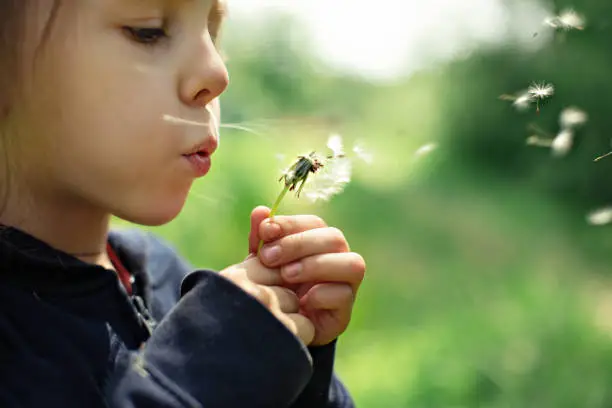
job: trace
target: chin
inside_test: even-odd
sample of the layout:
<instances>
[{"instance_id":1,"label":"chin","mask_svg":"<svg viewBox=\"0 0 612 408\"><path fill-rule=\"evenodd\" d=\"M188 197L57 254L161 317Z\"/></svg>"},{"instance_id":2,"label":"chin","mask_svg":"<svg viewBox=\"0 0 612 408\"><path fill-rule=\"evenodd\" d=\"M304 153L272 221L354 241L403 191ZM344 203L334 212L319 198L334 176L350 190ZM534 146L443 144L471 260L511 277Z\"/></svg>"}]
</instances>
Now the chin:
<instances>
[{"instance_id":1,"label":"chin","mask_svg":"<svg viewBox=\"0 0 612 408\"><path fill-rule=\"evenodd\" d=\"M181 200L170 200L164 203L159 201L155 202L155 206L148 203L137 208L126 209L123 211L116 211L113 215L128 222L144 226L149 226L153 227L165 225L175 219L183 209L187 197Z\"/></svg>"}]
</instances>

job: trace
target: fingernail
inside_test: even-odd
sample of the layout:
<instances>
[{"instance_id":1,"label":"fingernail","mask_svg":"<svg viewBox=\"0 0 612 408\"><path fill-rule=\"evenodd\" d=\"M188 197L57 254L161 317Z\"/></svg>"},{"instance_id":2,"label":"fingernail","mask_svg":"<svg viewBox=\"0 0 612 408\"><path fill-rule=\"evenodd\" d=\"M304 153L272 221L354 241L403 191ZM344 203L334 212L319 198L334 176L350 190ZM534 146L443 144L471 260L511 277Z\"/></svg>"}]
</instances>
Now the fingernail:
<instances>
[{"instance_id":1,"label":"fingernail","mask_svg":"<svg viewBox=\"0 0 612 408\"><path fill-rule=\"evenodd\" d=\"M264 224L263 229L263 235L264 235L266 239L274 239L279 237L281 233L281 229L280 225L272 221L269 221Z\"/></svg>"},{"instance_id":2,"label":"fingernail","mask_svg":"<svg viewBox=\"0 0 612 408\"><path fill-rule=\"evenodd\" d=\"M265 261L270 262L274 262L279 259L281 254L281 250L280 246L276 245L274 246L267 246L269 247L264 246L261 251L261 255Z\"/></svg>"},{"instance_id":3,"label":"fingernail","mask_svg":"<svg viewBox=\"0 0 612 408\"><path fill-rule=\"evenodd\" d=\"M282 273L286 279L294 279L301 273L302 269L302 265L300 262L296 262L283 267Z\"/></svg>"}]
</instances>

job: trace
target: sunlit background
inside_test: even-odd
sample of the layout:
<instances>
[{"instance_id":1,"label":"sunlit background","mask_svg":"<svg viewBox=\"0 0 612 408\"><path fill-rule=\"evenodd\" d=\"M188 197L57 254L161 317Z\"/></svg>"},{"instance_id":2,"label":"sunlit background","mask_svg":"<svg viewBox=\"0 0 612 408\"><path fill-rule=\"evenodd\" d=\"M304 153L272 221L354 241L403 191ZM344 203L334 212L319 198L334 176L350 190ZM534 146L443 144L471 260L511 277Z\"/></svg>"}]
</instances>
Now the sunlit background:
<instances>
[{"instance_id":1,"label":"sunlit background","mask_svg":"<svg viewBox=\"0 0 612 408\"><path fill-rule=\"evenodd\" d=\"M242 260L246 254L250 210L258 204L271 205L282 186L277 181L281 170L299 153L324 149L329 134L341 134L348 151L357 142L371 153L374 161L355 160L353 178L343 193L326 202L311 203L288 195L280 207L281 214L316 213L344 231L354 250L364 255L369 266L350 328L339 341L336 369L361 407L609 408L612 404L612 228L608 211L589 219L590 212L612 205L612 158L592 161L612 148L612 79L611 0L540 1L504 0L379 0L375 2L308 0L229 0L230 18L222 39L232 83L223 98L222 141L210 175L198 182L183 214L173 223L156 229L197 266L219 269ZM575 106L589 117L559 149L560 113ZM554 85L554 95L542 100L538 114L535 100L522 110L514 101L535 81ZM563 29L552 18L570 7L585 18L585 23Z\"/></svg>"}]
</instances>

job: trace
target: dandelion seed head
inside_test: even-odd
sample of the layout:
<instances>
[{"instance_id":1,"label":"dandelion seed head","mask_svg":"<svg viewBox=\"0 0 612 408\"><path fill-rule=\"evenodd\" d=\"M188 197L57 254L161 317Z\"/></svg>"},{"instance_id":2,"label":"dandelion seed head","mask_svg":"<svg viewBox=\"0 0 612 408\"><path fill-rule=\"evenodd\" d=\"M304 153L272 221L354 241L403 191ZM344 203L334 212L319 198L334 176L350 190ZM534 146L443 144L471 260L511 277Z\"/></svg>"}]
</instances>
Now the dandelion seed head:
<instances>
[{"instance_id":1,"label":"dandelion seed head","mask_svg":"<svg viewBox=\"0 0 612 408\"><path fill-rule=\"evenodd\" d=\"M559 120L560 125L562 128L573 129L586 123L588 119L587 113L575 107L568 107L563 110L560 115Z\"/></svg>"},{"instance_id":2,"label":"dandelion seed head","mask_svg":"<svg viewBox=\"0 0 612 408\"><path fill-rule=\"evenodd\" d=\"M533 99L538 99L542 100L551 97L554 93L554 85L549 83L533 83L528 89L528 95Z\"/></svg>"},{"instance_id":3,"label":"dandelion seed head","mask_svg":"<svg viewBox=\"0 0 612 408\"><path fill-rule=\"evenodd\" d=\"M586 219L589 224L597 226L600 226L608 224L612 222L612 207L602 207L604 208L597 209L587 214Z\"/></svg>"},{"instance_id":4,"label":"dandelion seed head","mask_svg":"<svg viewBox=\"0 0 612 408\"><path fill-rule=\"evenodd\" d=\"M308 178L303 191L304 196L311 202L322 201L327 201L344 190L347 184L351 181L352 169L351 161L347 158L343 157L338 157L326 160L324 165L320 171L312 177Z\"/></svg>"},{"instance_id":5,"label":"dandelion seed head","mask_svg":"<svg viewBox=\"0 0 612 408\"><path fill-rule=\"evenodd\" d=\"M561 157L567 155L571 149L573 145L573 141L574 135L572 131L568 129L564 129L552 140L551 150L554 156Z\"/></svg>"}]
</instances>

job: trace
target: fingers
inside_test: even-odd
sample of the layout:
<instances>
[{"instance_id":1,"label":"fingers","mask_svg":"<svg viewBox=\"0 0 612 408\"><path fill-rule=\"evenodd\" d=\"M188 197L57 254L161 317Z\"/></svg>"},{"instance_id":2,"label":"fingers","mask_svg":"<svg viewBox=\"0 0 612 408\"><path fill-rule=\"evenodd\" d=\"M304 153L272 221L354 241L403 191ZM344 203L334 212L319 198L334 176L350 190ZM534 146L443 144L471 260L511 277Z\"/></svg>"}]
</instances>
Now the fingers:
<instances>
[{"instance_id":1,"label":"fingers","mask_svg":"<svg viewBox=\"0 0 612 408\"><path fill-rule=\"evenodd\" d=\"M325 222L319 217L312 215L298 215L294 216L275 216L271 219L267 219L259 225L259 237L265 242L269 242L288 235L294 234L313 229L322 228L327 226Z\"/></svg>"},{"instance_id":2,"label":"fingers","mask_svg":"<svg viewBox=\"0 0 612 408\"><path fill-rule=\"evenodd\" d=\"M296 313L291 313L289 314L285 314L277 315L277 318L294 334L306 345L310 345L315 337L315 328L312 322L306 317L300 314Z\"/></svg>"},{"instance_id":3,"label":"fingers","mask_svg":"<svg viewBox=\"0 0 612 408\"><path fill-rule=\"evenodd\" d=\"M286 283L293 284L312 282L328 282L345 283L349 285L355 294L356 293L364 278L366 270L366 265L362 256L356 253L348 252L344 253L329 253L311 256L305 258L295 262L285 265L280 268L280 273L282 278Z\"/></svg>"},{"instance_id":4,"label":"fingers","mask_svg":"<svg viewBox=\"0 0 612 408\"><path fill-rule=\"evenodd\" d=\"M291 234L275 241L265 244L260 252L260 257L263 263L269 267L274 267L288 263L309 256L326 253L337 253L349 251L349 246L343 234L339 229L331 227L312 229L298 233Z\"/></svg>"},{"instance_id":5,"label":"fingers","mask_svg":"<svg viewBox=\"0 0 612 408\"><path fill-rule=\"evenodd\" d=\"M297 313L299 310L299 299L295 293L286 288L278 286L259 286L260 293L256 297L258 300L271 310L275 311L279 310L284 313Z\"/></svg>"},{"instance_id":6,"label":"fingers","mask_svg":"<svg viewBox=\"0 0 612 408\"><path fill-rule=\"evenodd\" d=\"M322 345L327 344L344 332L348 327L350 320L355 297L353 290L349 285L336 283L322 283L312 287L302 299L301 303L305 316L309 317L316 325L315 337L310 345Z\"/></svg>"},{"instance_id":7,"label":"fingers","mask_svg":"<svg viewBox=\"0 0 612 408\"><path fill-rule=\"evenodd\" d=\"M265 219L269 216L271 210L267 207L263 206L258 206L252 211L251 216L251 224L249 236L249 254L257 253L257 250L260 239L260 226Z\"/></svg>"},{"instance_id":8,"label":"fingers","mask_svg":"<svg viewBox=\"0 0 612 408\"><path fill-rule=\"evenodd\" d=\"M233 266L220 272L223 275L238 284L241 280L248 280L255 284L270 286L281 286L284 282L280 274L279 269L271 269L264 266L257 257L252 257L239 264Z\"/></svg>"},{"instance_id":9,"label":"fingers","mask_svg":"<svg viewBox=\"0 0 612 408\"><path fill-rule=\"evenodd\" d=\"M322 283L314 285L302 299L301 306L308 310L335 310L348 313L350 314L355 298L354 293L350 285L339 283Z\"/></svg>"}]
</instances>

